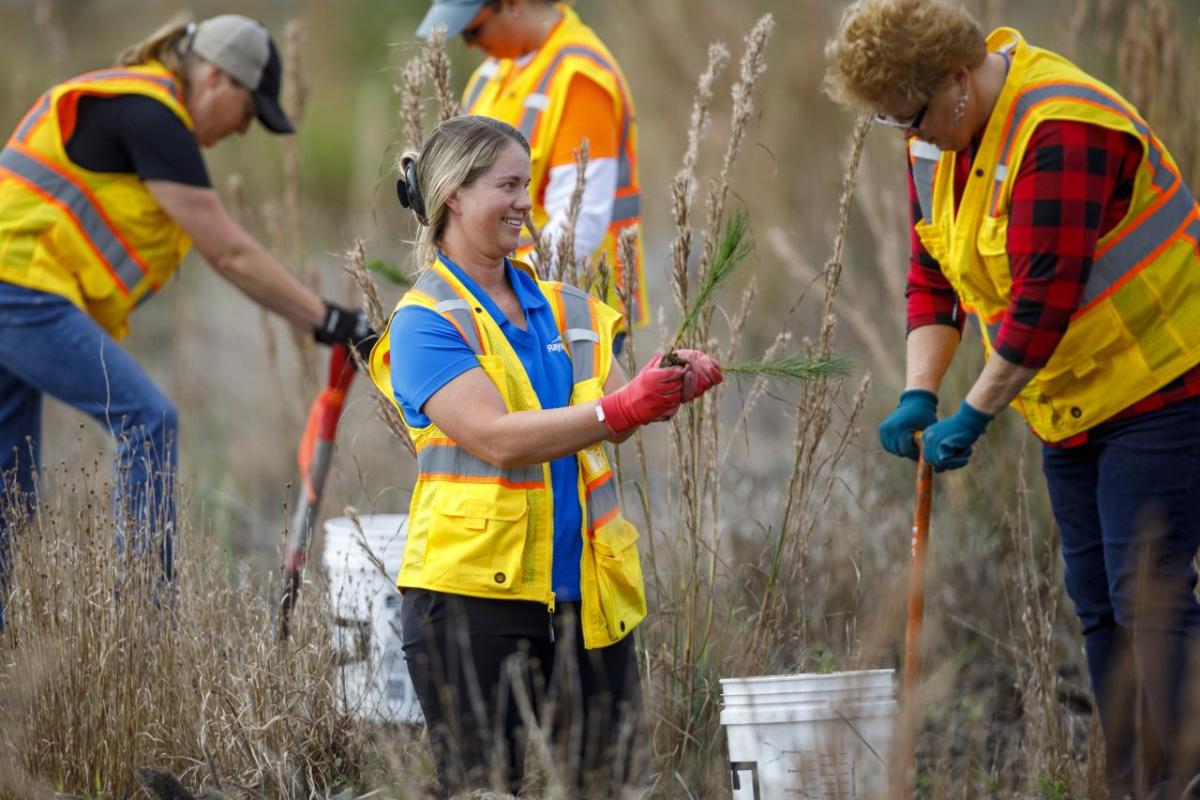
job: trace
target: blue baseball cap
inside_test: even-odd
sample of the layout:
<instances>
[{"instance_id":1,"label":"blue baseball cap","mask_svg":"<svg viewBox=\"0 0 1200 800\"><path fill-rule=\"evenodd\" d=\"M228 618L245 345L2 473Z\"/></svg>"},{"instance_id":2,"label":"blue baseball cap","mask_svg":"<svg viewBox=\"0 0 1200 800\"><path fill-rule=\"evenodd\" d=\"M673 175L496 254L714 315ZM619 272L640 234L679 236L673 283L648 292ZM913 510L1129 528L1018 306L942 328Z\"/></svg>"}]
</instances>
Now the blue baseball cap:
<instances>
[{"instance_id":1,"label":"blue baseball cap","mask_svg":"<svg viewBox=\"0 0 1200 800\"><path fill-rule=\"evenodd\" d=\"M446 27L447 37L452 37L458 35L486 4L486 0L433 0L432 5L417 30L417 36L425 39L439 26Z\"/></svg>"}]
</instances>

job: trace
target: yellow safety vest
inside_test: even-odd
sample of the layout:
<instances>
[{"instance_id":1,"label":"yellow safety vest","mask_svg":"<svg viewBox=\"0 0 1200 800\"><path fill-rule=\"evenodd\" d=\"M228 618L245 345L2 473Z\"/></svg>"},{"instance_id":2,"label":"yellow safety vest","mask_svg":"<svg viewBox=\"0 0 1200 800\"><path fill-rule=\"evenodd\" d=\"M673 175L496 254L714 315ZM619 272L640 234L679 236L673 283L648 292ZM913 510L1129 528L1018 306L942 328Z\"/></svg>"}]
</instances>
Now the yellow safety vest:
<instances>
[{"instance_id":1,"label":"yellow safety vest","mask_svg":"<svg viewBox=\"0 0 1200 800\"><path fill-rule=\"evenodd\" d=\"M988 355L1011 300L1011 276L1006 249L1008 210L1015 177L1034 129L1045 120L1076 120L1129 134L1141 142L1145 152L1136 176L1129 214L1098 241L1083 298L1054 354L1013 403L1041 439L1053 443L1087 430L1156 390L1200 362L1200 210L1170 154L1133 107L1115 91L1052 52L1029 46L1017 31L1001 27L987 38L990 51L1006 50L1012 59L1008 77L991 115L956 214L954 207L955 155L913 138L908 148L923 219L915 226L921 241L947 277L965 308L979 317Z\"/></svg>"},{"instance_id":2,"label":"yellow safety vest","mask_svg":"<svg viewBox=\"0 0 1200 800\"><path fill-rule=\"evenodd\" d=\"M423 428L407 427L417 450L418 475L410 506L405 554L396 585L478 597L541 602L554 609L551 575L553 535L553 496L549 463L504 469L478 458L454 442L432 422ZM637 544L638 531L620 512L613 473L602 443L578 452L578 492L582 511L581 606L582 630L586 648L606 647L628 635L646 616L646 601ZM395 307L420 306L441 314L459 330L498 389L509 411L538 410L542 407L520 360L495 320L469 290L439 261L432 263ZM611 345L621 315L597 299L567 284L537 281L551 308L574 367L571 406L599 400L613 362ZM391 382L389 331L384 331L370 357L371 376L379 390L396 405ZM533 275L525 264L516 265Z\"/></svg>"},{"instance_id":3,"label":"yellow safety vest","mask_svg":"<svg viewBox=\"0 0 1200 800\"><path fill-rule=\"evenodd\" d=\"M128 333L128 314L161 287L189 251L191 241L181 227L165 213L136 174L92 172L70 161L65 147L75 127L78 99L85 95L145 95L166 104L190 129L192 125L177 78L155 61L147 65L109 69L85 74L48 89L27 113L0 152L0 280L62 296L81 308L118 339Z\"/></svg>"},{"instance_id":4,"label":"yellow safety vest","mask_svg":"<svg viewBox=\"0 0 1200 800\"><path fill-rule=\"evenodd\" d=\"M621 124L617 185L609 230L594 259L603 253L614 272L608 302L620 308L616 287L624 285L625 264L619 259L616 244L621 231L641 224L641 199L637 152L637 131L631 94L624 76L609 50L572 9L560 3L555 6L564 17L527 65L519 68L512 59L487 59L472 75L463 98L464 113L487 116L507 122L522 131L531 144L533 220L540 229L549 218L541 202L553 150L572 78L581 75L593 80L609 94ZM639 235L637 245L635 308L627 315L639 326L647 322L647 300L645 284L643 246ZM526 259L532 251L531 240L527 231L517 255Z\"/></svg>"}]
</instances>

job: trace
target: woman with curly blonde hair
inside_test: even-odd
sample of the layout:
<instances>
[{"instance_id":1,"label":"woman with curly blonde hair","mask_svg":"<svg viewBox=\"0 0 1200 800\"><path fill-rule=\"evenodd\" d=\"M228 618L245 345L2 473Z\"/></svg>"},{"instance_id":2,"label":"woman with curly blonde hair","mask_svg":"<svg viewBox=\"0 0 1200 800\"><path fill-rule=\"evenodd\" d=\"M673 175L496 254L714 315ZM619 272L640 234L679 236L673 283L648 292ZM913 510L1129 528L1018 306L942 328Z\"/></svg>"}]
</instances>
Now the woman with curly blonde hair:
<instances>
[{"instance_id":1,"label":"woman with curly blonde hair","mask_svg":"<svg viewBox=\"0 0 1200 800\"><path fill-rule=\"evenodd\" d=\"M916 431L923 431L923 454L936 471L962 468L993 417L1011 403L1043 442L1043 464L1065 560L1065 584L1083 628L1088 665L1106 739L1109 796L1177 797L1200 760L1182 735L1188 650L1200 630L1194 561L1200 541L1200 340L1195 334L1200 317L1200 208L1166 148L1131 104L1111 88L1052 52L1033 46L1012 28L985 33L961 5L943 0L860 0L849 7L827 49L827 89L841 104L874 113L876 123L900 129L908 141L912 246L908 280L907 381L898 406L879 426L881 445L895 455L917 458ZM936 393L958 345L966 311L979 319L988 362L955 413L938 420ZM1139 695L1144 719L1131 719Z\"/></svg>"}]
</instances>

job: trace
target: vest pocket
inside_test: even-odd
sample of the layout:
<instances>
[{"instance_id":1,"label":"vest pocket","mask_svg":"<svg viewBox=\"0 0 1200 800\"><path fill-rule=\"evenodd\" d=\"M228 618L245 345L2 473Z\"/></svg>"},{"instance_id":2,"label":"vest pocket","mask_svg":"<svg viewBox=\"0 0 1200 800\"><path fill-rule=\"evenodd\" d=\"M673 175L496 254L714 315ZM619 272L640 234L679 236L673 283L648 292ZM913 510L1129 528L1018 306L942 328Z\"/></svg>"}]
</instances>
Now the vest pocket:
<instances>
[{"instance_id":1,"label":"vest pocket","mask_svg":"<svg viewBox=\"0 0 1200 800\"><path fill-rule=\"evenodd\" d=\"M646 609L642 572L637 546L638 533L635 527L619 515L611 522L600 527L590 541L595 558L600 610L610 635L614 641L623 638L645 617Z\"/></svg>"},{"instance_id":2,"label":"vest pocket","mask_svg":"<svg viewBox=\"0 0 1200 800\"><path fill-rule=\"evenodd\" d=\"M1129 346L1133 342L1125 333L1125 327L1105 302L1072 321L1049 362L1035 376L1043 392L1052 396L1076 381L1081 381L1103 366L1108 357L1116 351Z\"/></svg>"},{"instance_id":3,"label":"vest pocket","mask_svg":"<svg viewBox=\"0 0 1200 800\"><path fill-rule=\"evenodd\" d=\"M989 317L1007 306L1011 288L1011 276L1007 246L1007 234L1008 216L998 217L986 216L982 219L976 239L976 251L985 268L981 270L970 268L963 270L961 278L970 297L961 299L982 315Z\"/></svg>"},{"instance_id":4,"label":"vest pocket","mask_svg":"<svg viewBox=\"0 0 1200 800\"><path fill-rule=\"evenodd\" d=\"M511 589L518 585L528 528L529 503L526 491L507 488L498 484L453 483L440 487L434 501L425 553L428 572L447 587L454 586L477 593Z\"/></svg>"}]
</instances>

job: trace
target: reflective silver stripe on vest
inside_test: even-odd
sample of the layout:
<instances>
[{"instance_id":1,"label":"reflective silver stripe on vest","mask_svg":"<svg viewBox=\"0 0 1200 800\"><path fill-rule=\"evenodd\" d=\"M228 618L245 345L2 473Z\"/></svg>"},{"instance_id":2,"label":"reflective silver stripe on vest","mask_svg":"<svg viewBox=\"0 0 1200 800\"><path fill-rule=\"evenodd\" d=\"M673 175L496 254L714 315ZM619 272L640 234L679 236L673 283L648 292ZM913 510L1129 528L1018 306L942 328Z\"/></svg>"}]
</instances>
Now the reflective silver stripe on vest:
<instances>
[{"instance_id":1,"label":"reflective silver stripe on vest","mask_svg":"<svg viewBox=\"0 0 1200 800\"><path fill-rule=\"evenodd\" d=\"M573 383L578 384L595 376L595 347L599 346L599 336L593 329L589 295L574 287L562 283L559 290L564 312L564 340L571 358L573 369Z\"/></svg>"},{"instance_id":2,"label":"reflective silver stripe on vest","mask_svg":"<svg viewBox=\"0 0 1200 800\"><path fill-rule=\"evenodd\" d=\"M167 77L151 75L144 73L127 70L115 69L111 70L103 70L84 74L67 82L68 84L89 81L97 81L121 79L143 80L152 82L160 86L177 99L182 99L179 94L179 86L175 81Z\"/></svg>"},{"instance_id":3,"label":"reflective silver stripe on vest","mask_svg":"<svg viewBox=\"0 0 1200 800\"><path fill-rule=\"evenodd\" d=\"M465 104L464 113L470 113L477 102L484 88L490 79L498 70L498 62L494 59L489 58L479 69L476 79L468 91L467 99Z\"/></svg>"},{"instance_id":4,"label":"reflective silver stripe on vest","mask_svg":"<svg viewBox=\"0 0 1200 800\"><path fill-rule=\"evenodd\" d=\"M417 454L418 471L423 475L446 475L470 478L494 479L498 482L503 481L516 485L522 485L528 488L544 485L543 472L540 464L506 469L489 463L475 456L457 445L436 443L424 446Z\"/></svg>"},{"instance_id":5,"label":"reflective silver stripe on vest","mask_svg":"<svg viewBox=\"0 0 1200 800\"><path fill-rule=\"evenodd\" d=\"M910 144L910 152L912 156L911 166L919 204L921 208L923 221L932 222L933 216L932 204L934 179L937 165L943 152L933 145L914 138Z\"/></svg>"},{"instance_id":6,"label":"reflective silver stripe on vest","mask_svg":"<svg viewBox=\"0 0 1200 800\"><path fill-rule=\"evenodd\" d=\"M1160 144L1145 123L1134 115L1120 103L1108 95L1091 87L1074 84L1047 84L1023 93L1014 103L1010 116L1013 121L1006 133L1007 137L998 162L1011 168L1011 154L1016 142L1015 134L1020 130L1026 117L1041 103L1058 98L1083 100L1114 112L1128 119L1138 132L1149 144L1146 156L1154 172L1153 184L1165 193L1176 184L1176 177L1163 167L1163 155ZM994 187L991 208L995 209L1003 182L997 182Z\"/></svg>"},{"instance_id":7,"label":"reflective silver stripe on vest","mask_svg":"<svg viewBox=\"0 0 1200 800\"><path fill-rule=\"evenodd\" d=\"M633 194L623 197L619 197L615 200L612 217L612 224L623 224L635 220L640 217L640 194Z\"/></svg>"},{"instance_id":8,"label":"reflective silver stripe on vest","mask_svg":"<svg viewBox=\"0 0 1200 800\"><path fill-rule=\"evenodd\" d=\"M50 97L49 92L43 94L33 110L29 114L14 133L14 137L19 141L24 142L31 131L46 113L49 107Z\"/></svg>"},{"instance_id":9,"label":"reflective silver stripe on vest","mask_svg":"<svg viewBox=\"0 0 1200 800\"><path fill-rule=\"evenodd\" d=\"M1196 200L1187 186L1181 183L1166 203L1149 216L1144 218L1133 228L1125 231L1124 237L1094 262L1092 267L1081 303L1085 307L1118 282L1132 270L1136 269L1158 249L1188 223L1196 208ZM1188 229L1190 233L1197 226L1193 220Z\"/></svg>"},{"instance_id":10,"label":"reflective silver stripe on vest","mask_svg":"<svg viewBox=\"0 0 1200 800\"><path fill-rule=\"evenodd\" d=\"M128 294L144 275L144 270L90 200L76 185L63 175L12 147L7 147L0 151L0 166L60 201L70 214L110 268L123 293Z\"/></svg>"},{"instance_id":11,"label":"reflective silver stripe on vest","mask_svg":"<svg viewBox=\"0 0 1200 800\"><path fill-rule=\"evenodd\" d=\"M530 98L547 97L546 92L563 59L570 56L582 56L590 59L614 75L622 96L624 110L621 135L618 150L618 172L617 191L625 189L632 185L632 166L628 154L628 144L632 122L631 105L628 94L614 65L598 52L582 46L570 46L559 51L542 76ZM539 105L535 98L532 103L527 99L518 127L528 139L532 138L545 105ZM615 205L623 200L632 200L636 195L618 199L614 205L612 223L630 219L628 203L619 216ZM640 198L636 209L640 213Z\"/></svg>"},{"instance_id":12,"label":"reflective silver stripe on vest","mask_svg":"<svg viewBox=\"0 0 1200 800\"><path fill-rule=\"evenodd\" d=\"M1039 103L1060 98L1083 100L1121 115L1130 122L1147 143L1146 159L1153 172L1152 184L1169 198L1149 216L1144 218L1133 228L1124 231L1121 240L1094 262L1082 300L1082 308L1094 301L1147 259L1165 242L1172 238L1188 220L1196 206L1195 198L1178 177L1166 168L1161 144L1145 123L1109 95L1091 87L1074 84L1051 84L1034 89L1021 95L1014 104L1013 121L1001 153L1001 164L1008 164L1015 142L1015 135L1027 117ZM1003 182L996 181L991 208L996 207Z\"/></svg>"},{"instance_id":13,"label":"reflective silver stripe on vest","mask_svg":"<svg viewBox=\"0 0 1200 800\"><path fill-rule=\"evenodd\" d=\"M618 496L611 471L607 480L587 492L588 510L588 525L590 531L594 531L596 520L600 520L618 508Z\"/></svg>"},{"instance_id":14,"label":"reflective silver stripe on vest","mask_svg":"<svg viewBox=\"0 0 1200 800\"><path fill-rule=\"evenodd\" d=\"M421 275L414 286L416 291L426 294L435 301L437 311L453 320L464 336L468 344L477 356L485 354L471 303L463 299L447 281L433 269L427 269Z\"/></svg>"}]
</instances>

